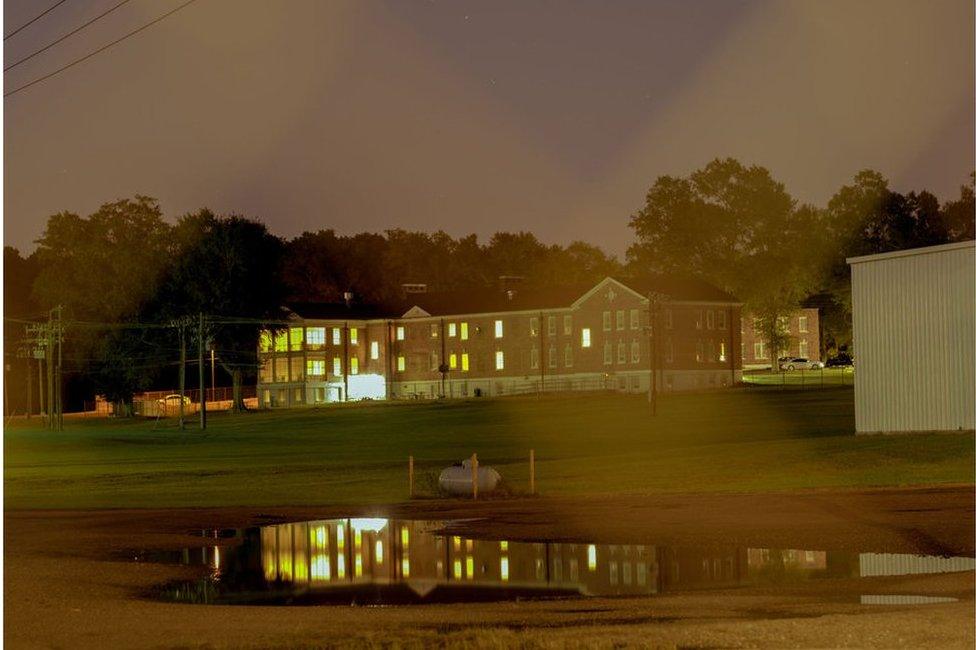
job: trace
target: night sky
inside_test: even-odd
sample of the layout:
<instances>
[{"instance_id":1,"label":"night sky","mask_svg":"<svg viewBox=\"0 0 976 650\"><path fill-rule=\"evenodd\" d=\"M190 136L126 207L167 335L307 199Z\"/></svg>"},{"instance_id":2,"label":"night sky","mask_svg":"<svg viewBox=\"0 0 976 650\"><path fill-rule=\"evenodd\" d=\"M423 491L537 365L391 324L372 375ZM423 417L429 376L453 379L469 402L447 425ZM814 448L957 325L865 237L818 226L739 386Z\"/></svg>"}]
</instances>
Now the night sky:
<instances>
[{"instance_id":1,"label":"night sky","mask_svg":"<svg viewBox=\"0 0 976 650\"><path fill-rule=\"evenodd\" d=\"M366 2L198 0L184 10L114 48L4 101L4 242L30 251L49 214L64 210L86 214L102 203L140 193L158 197L168 219L203 206L262 219L280 236L330 227L344 233L395 227L488 235L497 230L531 230L548 243L584 239L620 255L633 238L627 222L657 175L685 174L719 156L767 166L799 200L820 204L866 166L886 174L896 190L929 189L942 199L956 197L974 164L974 20L972 0L784 1L499 2L433 1ZM79 35L5 74L5 92L78 57L180 4L184 0L135 0ZM5 65L96 15L118 0L70 0L5 43ZM55 0L6 1L6 34Z\"/></svg>"}]
</instances>

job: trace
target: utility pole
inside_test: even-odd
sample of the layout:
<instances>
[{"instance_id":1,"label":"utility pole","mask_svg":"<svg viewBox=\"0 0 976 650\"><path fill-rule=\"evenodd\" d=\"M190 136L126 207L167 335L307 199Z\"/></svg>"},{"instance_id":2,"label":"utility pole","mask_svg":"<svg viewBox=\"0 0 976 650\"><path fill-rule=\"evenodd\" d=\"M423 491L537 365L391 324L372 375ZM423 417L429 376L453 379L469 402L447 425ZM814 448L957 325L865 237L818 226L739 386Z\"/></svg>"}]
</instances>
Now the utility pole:
<instances>
[{"instance_id":1,"label":"utility pole","mask_svg":"<svg viewBox=\"0 0 976 650\"><path fill-rule=\"evenodd\" d=\"M204 317L202 311L199 315L197 338L198 340L198 368L199 390L199 402L200 430L206 430L206 393L205 378L204 355Z\"/></svg>"},{"instance_id":2,"label":"utility pole","mask_svg":"<svg viewBox=\"0 0 976 650\"><path fill-rule=\"evenodd\" d=\"M178 326L180 349L179 389L179 429L185 430L184 407L185 383L186 350L185 331L185 321L181 320Z\"/></svg>"},{"instance_id":3,"label":"utility pole","mask_svg":"<svg viewBox=\"0 0 976 650\"><path fill-rule=\"evenodd\" d=\"M210 344L211 378L211 392L210 397L211 401L216 401L215 384L215 352L212 341Z\"/></svg>"},{"instance_id":4,"label":"utility pole","mask_svg":"<svg viewBox=\"0 0 976 650\"><path fill-rule=\"evenodd\" d=\"M62 353L63 343L63 331L62 308L59 304L57 308L57 342L58 346L57 373L57 431L63 431L63 368L62 363L63 357Z\"/></svg>"}]
</instances>

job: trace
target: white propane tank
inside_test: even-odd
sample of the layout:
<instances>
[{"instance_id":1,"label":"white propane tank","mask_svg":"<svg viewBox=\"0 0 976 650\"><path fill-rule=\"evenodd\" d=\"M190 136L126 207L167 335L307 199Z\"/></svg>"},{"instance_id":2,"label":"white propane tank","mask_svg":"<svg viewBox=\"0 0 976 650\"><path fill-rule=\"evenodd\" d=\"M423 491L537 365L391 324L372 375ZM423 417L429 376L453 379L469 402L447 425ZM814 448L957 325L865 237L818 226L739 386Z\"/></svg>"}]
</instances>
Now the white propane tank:
<instances>
[{"instance_id":1,"label":"white propane tank","mask_svg":"<svg viewBox=\"0 0 976 650\"><path fill-rule=\"evenodd\" d=\"M466 459L460 463L444 469L440 474L438 483L441 490L451 494L460 495L472 495L472 469L470 460ZM480 465L477 470L478 478L478 488L479 494L494 491L501 479L500 475L493 467Z\"/></svg>"}]
</instances>

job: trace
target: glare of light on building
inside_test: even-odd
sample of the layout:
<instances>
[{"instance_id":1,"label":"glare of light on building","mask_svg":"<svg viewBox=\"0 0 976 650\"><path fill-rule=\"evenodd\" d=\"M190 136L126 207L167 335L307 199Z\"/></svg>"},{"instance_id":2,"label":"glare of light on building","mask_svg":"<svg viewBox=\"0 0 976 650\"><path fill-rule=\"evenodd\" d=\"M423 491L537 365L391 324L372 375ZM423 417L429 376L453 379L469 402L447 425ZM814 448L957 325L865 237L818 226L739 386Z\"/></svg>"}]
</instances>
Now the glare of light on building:
<instances>
[{"instance_id":1,"label":"glare of light on building","mask_svg":"<svg viewBox=\"0 0 976 650\"><path fill-rule=\"evenodd\" d=\"M587 563L589 571L595 571L597 564L597 554L596 545L590 544L587 548Z\"/></svg>"},{"instance_id":2,"label":"glare of light on building","mask_svg":"<svg viewBox=\"0 0 976 650\"><path fill-rule=\"evenodd\" d=\"M345 577L345 573L346 564L344 555L338 555L337 558L337 577L341 579Z\"/></svg>"},{"instance_id":3,"label":"glare of light on building","mask_svg":"<svg viewBox=\"0 0 976 650\"><path fill-rule=\"evenodd\" d=\"M348 392L349 398L354 400L367 398L374 399L384 399L386 396L386 384L383 376L375 373L367 373L365 374L353 374L348 379Z\"/></svg>"},{"instance_id":4,"label":"glare of light on building","mask_svg":"<svg viewBox=\"0 0 976 650\"><path fill-rule=\"evenodd\" d=\"M336 528L336 537L337 547L339 551L344 551L344 535L345 531L343 522L340 522Z\"/></svg>"},{"instance_id":5,"label":"glare of light on building","mask_svg":"<svg viewBox=\"0 0 976 650\"><path fill-rule=\"evenodd\" d=\"M509 561L508 557L502 557L500 560L500 570L501 580L507 582L509 579Z\"/></svg>"}]
</instances>

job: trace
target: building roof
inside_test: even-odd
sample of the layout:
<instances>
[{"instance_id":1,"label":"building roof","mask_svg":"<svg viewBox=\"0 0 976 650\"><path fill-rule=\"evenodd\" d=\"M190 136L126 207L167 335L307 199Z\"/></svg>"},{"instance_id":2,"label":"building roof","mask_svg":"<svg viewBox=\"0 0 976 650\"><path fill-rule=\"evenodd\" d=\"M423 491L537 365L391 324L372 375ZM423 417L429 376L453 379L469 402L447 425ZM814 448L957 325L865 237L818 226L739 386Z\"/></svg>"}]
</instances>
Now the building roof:
<instances>
[{"instance_id":1,"label":"building roof","mask_svg":"<svg viewBox=\"0 0 976 650\"><path fill-rule=\"evenodd\" d=\"M893 251L868 255L847 258L846 262L851 265L860 263L869 262L901 257L939 253L954 250L972 248L976 247L976 240L967 240L967 241L924 247Z\"/></svg>"},{"instance_id":2,"label":"building roof","mask_svg":"<svg viewBox=\"0 0 976 650\"><path fill-rule=\"evenodd\" d=\"M411 293L385 304L341 303L296 302L286 304L287 308L298 316L307 319L336 320L358 320L400 318L415 306L432 316L439 316L561 309L571 308L578 300L603 283L607 279L594 284L566 285L546 288L516 287L509 291L492 287L437 292ZM668 295L671 301L699 302L739 303L733 296L703 281L690 278L664 277L653 277L640 280L613 280L643 296L652 291Z\"/></svg>"}]
</instances>

